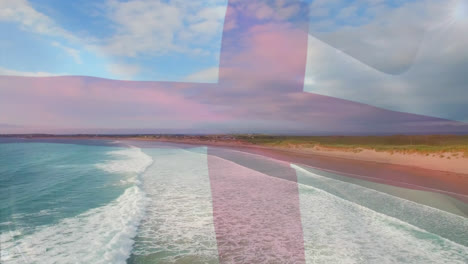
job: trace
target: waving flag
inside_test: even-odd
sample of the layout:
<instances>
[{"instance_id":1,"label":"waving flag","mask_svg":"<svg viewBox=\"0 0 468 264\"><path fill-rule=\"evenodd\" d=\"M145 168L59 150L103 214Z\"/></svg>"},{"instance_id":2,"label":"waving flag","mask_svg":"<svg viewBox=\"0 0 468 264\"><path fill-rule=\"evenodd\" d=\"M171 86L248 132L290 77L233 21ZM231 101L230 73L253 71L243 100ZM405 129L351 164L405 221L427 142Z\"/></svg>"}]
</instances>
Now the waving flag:
<instances>
[{"instance_id":1,"label":"waving flag","mask_svg":"<svg viewBox=\"0 0 468 264\"><path fill-rule=\"evenodd\" d=\"M1 133L233 133L260 132L290 134L325 134L468 133L467 86L468 51L466 1L367 1L229 0L227 4L223 1L191 1L87 1L72 3L56 1L1 0L0 5L0 28L3 34L0 68L0 127ZM328 180L302 166L214 148L201 148L165 153L152 169L169 170L175 166L188 171L197 167L197 178L160 178L174 192L187 189L194 194L193 201L181 199L179 209L170 208L164 199L180 199L161 192L149 193L152 202L158 203L149 214L171 213L172 225L160 219L158 231L142 223L146 235L155 237L178 230L186 231L173 237L183 251L191 236L208 236L207 245L197 245L196 251L207 253L207 259L181 259L185 263L209 261L227 263L294 263L374 261L386 248L370 250L371 246L389 243L395 251L416 245L432 256L426 262L445 259L432 252L435 244L407 238L407 232L430 236L427 231L392 218L399 212L389 210L390 217L362 208L372 203L359 194L365 190L356 185L332 197L326 192L305 186L308 181L338 186L339 182ZM441 239L440 243L456 261L463 262L463 246ZM381 204L392 203L409 212L415 205L380 194L375 196ZM351 219L347 226L330 224L323 231L310 225L328 222L328 217ZM436 212L428 209L413 212L417 221ZM414 249L407 254L410 260L425 259ZM201 223L194 223L194 202L199 208ZM451 227L431 230L443 237ZM360 236L361 246L349 242L354 236ZM329 252L340 246L344 247L337 257ZM447 217L447 224L455 226L457 218ZM448 186L440 192L449 193L457 186ZM388 262L398 262L397 256L388 255ZM466 190L460 190L461 199L466 199ZM337 237L335 228L347 236ZM198 227L185 229L188 222ZM365 225L353 219L364 219ZM131 258L138 258L137 250ZM183 159L186 167L178 164Z\"/></svg>"}]
</instances>

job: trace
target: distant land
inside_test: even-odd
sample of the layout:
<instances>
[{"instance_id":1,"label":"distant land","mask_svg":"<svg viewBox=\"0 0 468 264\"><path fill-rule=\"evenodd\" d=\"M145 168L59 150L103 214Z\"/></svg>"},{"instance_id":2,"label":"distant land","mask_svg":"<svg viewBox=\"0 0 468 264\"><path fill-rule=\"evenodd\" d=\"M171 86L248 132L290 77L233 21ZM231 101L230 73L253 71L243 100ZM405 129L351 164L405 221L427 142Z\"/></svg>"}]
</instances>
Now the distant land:
<instances>
[{"instance_id":1,"label":"distant land","mask_svg":"<svg viewBox=\"0 0 468 264\"><path fill-rule=\"evenodd\" d=\"M256 134L229 134L207 135L173 134L86 134L64 135L38 134L5 134L0 137L10 137L30 139L50 138L87 139L141 140L201 145L249 148L261 148L284 151L296 154L329 156L333 157L417 167L434 170L468 174L468 135L403 135L381 136L291 136Z\"/></svg>"}]
</instances>

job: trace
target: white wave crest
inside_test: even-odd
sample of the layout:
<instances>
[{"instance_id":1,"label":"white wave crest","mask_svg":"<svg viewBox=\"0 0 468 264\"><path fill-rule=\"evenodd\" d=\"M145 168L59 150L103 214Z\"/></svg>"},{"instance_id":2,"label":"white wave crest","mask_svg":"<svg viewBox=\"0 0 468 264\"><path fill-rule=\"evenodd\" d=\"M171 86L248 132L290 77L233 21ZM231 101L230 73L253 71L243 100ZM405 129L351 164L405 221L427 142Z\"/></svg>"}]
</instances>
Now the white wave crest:
<instances>
[{"instance_id":1,"label":"white wave crest","mask_svg":"<svg viewBox=\"0 0 468 264\"><path fill-rule=\"evenodd\" d=\"M145 196L138 186L129 187L118 199L102 207L95 208L75 217L65 219L55 225L44 227L32 234L15 240L14 237L20 235L20 232L5 233L1 235L2 249L0 259L0 263L125 263L131 251L134 242L133 238L136 234L138 226L144 215L146 200Z\"/></svg>"},{"instance_id":2,"label":"white wave crest","mask_svg":"<svg viewBox=\"0 0 468 264\"><path fill-rule=\"evenodd\" d=\"M153 162L152 158L144 153L141 149L132 147L125 149L108 152L112 159L96 165L99 169L112 173L125 175L123 182L133 184L120 197L106 205L92 209L75 217L63 219L57 224L40 228L32 234L24 236L20 229L7 233L0 234L1 248L0 263L125 263L131 252L138 226L144 215L147 197L137 184L139 175Z\"/></svg>"},{"instance_id":3,"label":"white wave crest","mask_svg":"<svg viewBox=\"0 0 468 264\"><path fill-rule=\"evenodd\" d=\"M366 200L376 200L386 198L386 203L396 198L400 203L399 210L405 210L408 202L413 210L419 212L423 210L436 212L427 217L436 217L440 225L445 225L451 218L467 222L462 217L450 214L405 200L394 197L348 183L340 183L308 171L296 165L290 165L297 171L304 242L307 263L463 263L467 263L468 248L394 217L378 212L356 203L356 195L367 194ZM316 186L301 184L301 179L311 177L323 180L328 188L340 191L346 199L328 192ZM385 202L380 205L385 208Z\"/></svg>"},{"instance_id":4,"label":"white wave crest","mask_svg":"<svg viewBox=\"0 0 468 264\"><path fill-rule=\"evenodd\" d=\"M97 164L95 165L100 169L111 173L134 174L139 174L145 171L145 170L153 161L151 157L147 155L139 148L132 147L120 150L112 151L108 153L113 158L103 163Z\"/></svg>"}]
</instances>

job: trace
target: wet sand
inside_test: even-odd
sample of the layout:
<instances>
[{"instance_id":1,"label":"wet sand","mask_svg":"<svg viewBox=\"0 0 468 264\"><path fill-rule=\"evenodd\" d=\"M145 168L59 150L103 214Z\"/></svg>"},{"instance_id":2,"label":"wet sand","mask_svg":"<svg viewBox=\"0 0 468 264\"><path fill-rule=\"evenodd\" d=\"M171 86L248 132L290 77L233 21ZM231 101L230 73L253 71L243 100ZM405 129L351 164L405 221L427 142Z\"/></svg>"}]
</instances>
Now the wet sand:
<instances>
[{"instance_id":1,"label":"wet sand","mask_svg":"<svg viewBox=\"0 0 468 264\"><path fill-rule=\"evenodd\" d=\"M350 159L312 154L307 154L284 150L249 147L229 147L238 150L261 155L280 160L296 164L305 165L322 170L336 173L353 178L391 185L410 189L427 191L440 193L454 197L468 204L468 174L464 174L432 170L400 165Z\"/></svg>"},{"instance_id":2,"label":"wet sand","mask_svg":"<svg viewBox=\"0 0 468 264\"><path fill-rule=\"evenodd\" d=\"M185 139L151 138L135 138L135 140L166 142L201 145L226 147L259 148L271 150L285 151L291 153L316 155L333 157L389 164L400 165L425 169L464 174L468 175L468 159L462 152L452 153L409 153L385 151L377 151L370 149L349 149L326 147L321 146L307 147L298 146L282 147L256 145L237 140L222 141Z\"/></svg>"},{"instance_id":3,"label":"wet sand","mask_svg":"<svg viewBox=\"0 0 468 264\"><path fill-rule=\"evenodd\" d=\"M439 153L405 153L401 152L379 151L368 149L345 150L341 149L325 147L316 147L310 148L290 148L284 149L294 152L306 154L312 154L351 159L399 165L443 171L465 174L468 174L468 158L464 156L464 152L447 153L449 152Z\"/></svg>"},{"instance_id":4,"label":"wet sand","mask_svg":"<svg viewBox=\"0 0 468 264\"><path fill-rule=\"evenodd\" d=\"M231 143L217 142L165 140L160 140L135 138L132 140L141 141L156 142L180 144L189 146L198 145L231 149L249 153L256 154L291 163L307 166L325 171L334 172L349 177L379 183L410 189L439 193L453 197L468 204L468 174L437 170L380 162L347 158L311 153L305 153L301 151L285 149L272 148L251 145L235 142Z\"/></svg>"},{"instance_id":5,"label":"wet sand","mask_svg":"<svg viewBox=\"0 0 468 264\"><path fill-rule=\"evenodd\" d=\"M403 183L399 181L391 181L381 178L379 173L371 177L355 174L351 174L341 171L319 168L315 166L303 165L306 163L316 161L312 156L301 160L304 163L298 163L298 158L287 154L284 156L280 156L274 150L273 153L265 153L263 148L259 154L258 149L247 148L240 148L210 147L210 154L236 163L243 166L266 174L275 178L281 178L291 181L298 181L295 177L288 174L284 169L280 169L281 165L296 167L299 166L320 176L360 186L407 200L465 217L468 217L468 204L464 195L457 193L449 192L438 189L437 190L422 186L416 186ZM413 179L415 171L402 169L396 173L402 178ZM335 169L341 169L337 165L341 165L342 160L327 161L320 163ZM343 168L353 169L358 167L354 162ZM360 164L361 169L360 173L366 174L366 172L370 174L367 169ZM276 164L280 167L273 169L272 164ZM336 191L340 192L345 191L337 189ZM422 173L422 171L418 170L416 172Z\"/></svg>"}]
</instances>

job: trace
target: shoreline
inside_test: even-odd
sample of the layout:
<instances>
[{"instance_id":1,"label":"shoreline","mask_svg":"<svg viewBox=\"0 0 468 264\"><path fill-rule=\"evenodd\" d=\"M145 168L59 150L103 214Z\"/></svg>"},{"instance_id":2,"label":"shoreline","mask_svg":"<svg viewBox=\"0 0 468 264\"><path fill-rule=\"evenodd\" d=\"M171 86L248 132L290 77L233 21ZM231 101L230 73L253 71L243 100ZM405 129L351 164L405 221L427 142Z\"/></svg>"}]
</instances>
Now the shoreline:
<instances>
[{"instance_id":1,"label":"shoreline","mask_svg":"<svg viewBox=\"0 0 468 264\"><path fill-rule=\"evenodd\" d=\"M14 138L27 140L36 139L59 139L92 140L129 140L195 145L203 145L217 147L242 148L253 149L262 149L266 151L276 151L287 152L293 155L310 155L315 157L319 156L337 158L348 160L369 162L410 167L413 168L460 174L465 174L468 178L468 156L465 156L463 152L443 152L423 153L382 150L378 151L374 149L366 148L341 148L325 146L316 146L310 147L298 146L280 147L268 145L255 144L240 140L208 140L184 139L145 137L140 136L136 137L132 136L87 136L57 136L9 137Z\"/></svg>"},{"instance_id":2,"label":"shoreline","mask_svg":"<svg viewBox=\"0 0 468 264\"><path fill-rule=\"evenodd\" d=\"M327 147L315 147L311 148L297 147L282 147L266 146L247 143L240 141L229 142L225 141L182 140L161 139L151 138L120 138L143 141L149 141L173 143L196 145L203 145L220 147L253 148L282 151L294 154L300 154L318 156L324 156L337 158L371 162L404 166L451 173L464 174L468 177L468 157L464 157L462 152L449 152L425 154L417 153L408 153L384 151L378 151L370 149L361 149L357 151Z\"/></svg>"},{"instance_id":3,"label":"shoreline","mask_svg":"<svg viewBox=\"0 0 468 264\"><path fill-rule=\"evenodd\" d=\"M299 165L303 165L327 172L336 173L352 178L372 182L410 189L443 194L456 198L466 204L468 203L468 173L463 173L448 171L435 170L427 168L384 162L379 162L368 160L347 158L330 155L326 155L310 152L295 151L289 149L260 146L254 144L217 142L186 140L160 140L140 138L126 138L123 140L132 140L144 142L155 142L179 144L183 144L197 146L203 145L208 146L226 148L263 156Z\"/></svg>"},{"instance_id":4,"label":"shoreline","mask_svg":"<svg viewBox=\"0 0 468 264\"><path fill-rule=\"evenodd\" d=\"M429 153L405 152L382 150L378 151L374 149L366 148L340 148L325 146L317 146L309 147L297 146L281 147L251 143L240 140L208 140L160 138L149 137L101 136L90 136L46 136L24 137L9 137L27 140L36 139L55 139L110 140L128 140L169 143L195 145L202 145L218 147L261 149L268 151L275 151L288 152L294 155L298 154L302 155L321 156L337 158L349 160L370 162L403 166L422 169L461 174L465 174L468 178L468 156L465 156L463 152L439 152Z\"/></svg>"},{"instance_id":5,"label":"shoreline","mask_svg":"<svg viewBox=\"0 0 468 264\"><path fill-rule=\"evenodd\" d=\"M263 156L293 164L309 166L320 170L340 174L352 178L410 189L440 193L454 197L468 204L468 173L461 173L456 170L452 172L448 166L446 171L433 169L437 166L429 166L440 161L450 161L449 159L435 158L436 162L429 162L421 163L425 166L414 166L419 164L399 164L394 157L406 158L409 154L393 155L386 153L388 157L393 157L393 160L386 159L382 160L371 160L361 156L350 157L343 155L329 155L333 154L343 154L330 151L322 152L265 146L248 143L236 140L229 141L197 140L159 138L104 136L55 136L51 137L43 137L21 138L26 141L43 140L103 140L139 142L151 148L151 143L165 143L192 146L205 146L225 148ZM357 155L353 152L344 153L348 155ZM468 159L460 156L459 161ZM422 157L427 160L427 156Z\"/></svg>"}]
</instances>

